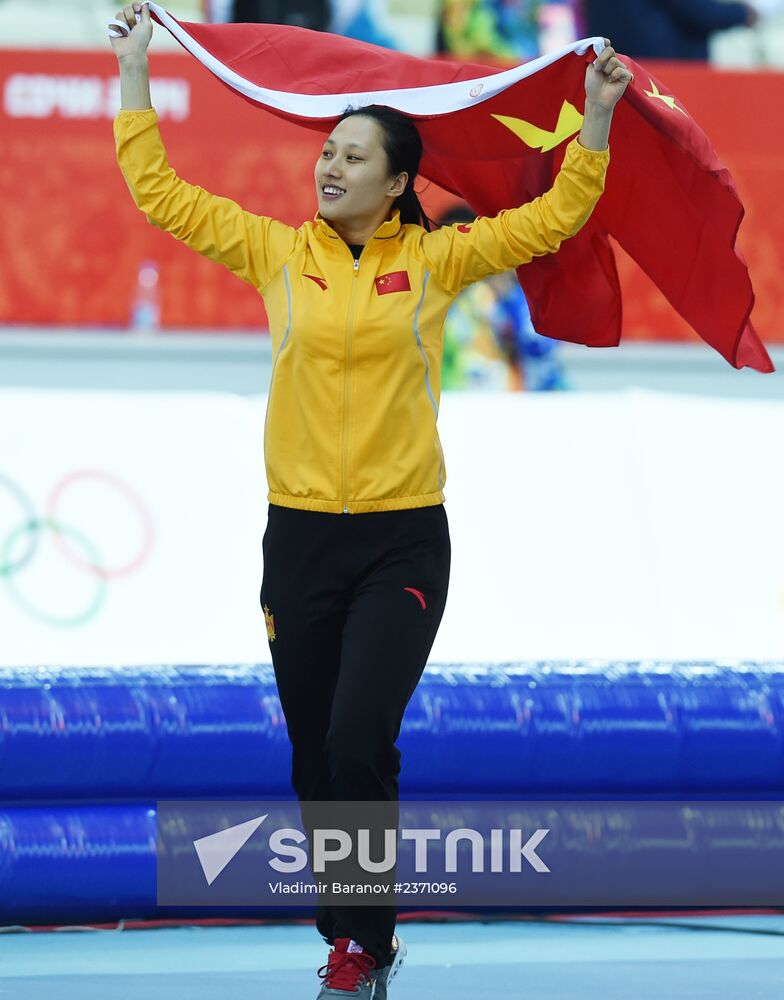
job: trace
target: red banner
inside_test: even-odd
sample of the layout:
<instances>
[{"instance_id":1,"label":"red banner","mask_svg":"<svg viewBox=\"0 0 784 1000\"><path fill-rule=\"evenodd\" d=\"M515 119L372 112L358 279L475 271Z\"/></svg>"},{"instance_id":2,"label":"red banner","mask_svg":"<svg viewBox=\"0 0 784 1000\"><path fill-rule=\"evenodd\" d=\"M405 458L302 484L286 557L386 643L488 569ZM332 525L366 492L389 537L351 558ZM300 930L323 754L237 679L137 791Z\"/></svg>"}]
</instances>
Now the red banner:
<instances>
[{"instance_id":1,"label":"red banner","mask_svg":"<svg viewBox=\"0 0 784 1000\"><path fill-rule=\"evenodd\" d=\"M259 294L220 266L199 256L147 223L132 202L115 159L112 120L119 105L119 78L114 53L30 51L5 51L0 54L1 134L0 189L3 224L0 237L0 322L124 327L128 321L140 263L149 258L159 263L163 328L264 328L267 322ZM151 55L152 92L170 162L181 177L215 193L233 198L247 209L298 225L317 211L313 172L322 138L283 121L238 99L186 53ZM749 109L778 106L777 92L784 94L784 74L719 73L700 66L658 64L650 69L667 83L706 131L733 175L747 210L738 241L748 262L757 297L752 318L763 340L784 342L784 330L779 322L784 291L777 279L784 253L784 214L777 188L784 148L784 140L763 115ZM624 337L651 339L699 339L623 251L617 251L624 292ZM431 216L437 216L455 197L420 179L423 204Z\"/></svg>"}]
</instances>

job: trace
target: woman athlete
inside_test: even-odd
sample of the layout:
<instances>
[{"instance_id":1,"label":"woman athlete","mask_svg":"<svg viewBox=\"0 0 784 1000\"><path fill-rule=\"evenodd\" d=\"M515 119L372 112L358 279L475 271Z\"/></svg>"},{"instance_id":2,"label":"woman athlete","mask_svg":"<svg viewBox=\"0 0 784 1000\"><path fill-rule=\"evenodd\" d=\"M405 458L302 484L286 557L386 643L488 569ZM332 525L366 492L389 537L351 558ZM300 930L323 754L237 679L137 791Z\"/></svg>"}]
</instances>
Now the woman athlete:
<instances>
[{"instance_id":1,"label":"woman athlete","mask_svg":"<svg viewBox=\"0 0 784 1000\"><path fill-rule=\"evenodd\" d=\"M534 201L470 223L432 229L414 190L423 145L412 119L384 105L346 110L323 143L315 165L317 215L296 229L180 180L168 163L150 98L147 49L153 31L148 6L134 3L116 14L129 31L111 42L120 64L122 106L114 125L118 161L135 202L149 221L254 285L265 300L274 357L265 424L265 462L269 491L260 594L276 681L292 747L292 784L300 802L398 802L399 751L395 744L406 707L423 671L445 608L451 560L450 536L444 505L445 464L437 430L443 326L448 308L461 289L489 274L501 273L556 249L585 223L604 188L612 112L632 76L609 44L585 72L585 114L579 136L571 140L552 188ZM319 996L383 1000L407 949L395 930L396 906L318 905L316 925L330 949Z\"/></svg>"}]
</instances>

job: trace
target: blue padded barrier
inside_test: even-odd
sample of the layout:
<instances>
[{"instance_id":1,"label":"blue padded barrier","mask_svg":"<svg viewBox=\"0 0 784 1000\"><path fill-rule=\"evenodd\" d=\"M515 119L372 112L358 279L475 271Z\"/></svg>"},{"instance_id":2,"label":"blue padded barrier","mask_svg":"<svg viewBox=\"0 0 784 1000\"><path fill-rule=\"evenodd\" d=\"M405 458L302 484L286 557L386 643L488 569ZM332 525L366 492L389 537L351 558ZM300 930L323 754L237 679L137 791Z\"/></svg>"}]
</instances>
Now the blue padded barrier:
<instances>
[{"instance_id":1,"label":"blue padded barrier","mask_svg":"<svg viewBox=\"0 0 784 1000\"><path fill-rule=\"evenodd\" d=\"M271 665L252 666L168 666L137 668L33 668L0 670L0 793L4 799L181 797L225 792L232 795L289 792L290 746Z\"/></svg>"},{"instance_id":2,"label":"blue padded barrier","mask_svg":"<svg viewBox=\"0 0 784 1000\"><path fill-rule=\"evenodd\" d=\"M290 798L290 747L270 665L167 666L142 668L34 668L0 669L0 924L115 921L121 919L225 916L287 918L314 913L310 908L157 908L155 813L158 798ZM784 791L784 663L593 663L428 666L406 712L398 744L402 753L401 798L484 799L565 798L781 798Z\"/></svg>"},{"instance_id":3,"label":"blue padded barrier","mask_svg":"<svg viewBox=\"0 0 784 1000\"><path fill-rule=\"evenodd\" d=\"M281 919L312 915L312 907L265 908L241 907L158 907L156 902L157 880L156 851L156 802L119 804L65 805L41 804L0 809L0 925L67 923L112 923L123 919L164 920L188 917L202 919L231 916L244 920L264 916Z\"/></svg>"},{"instance_id":4,"label":"blue padded barrier","mask_svg":"<svg viewBox=\"0 0 784 1000\"><path fill-rule=\"evenodd\" d=\"M186 896L196 890L203 905L157 906L158 857L156 851L157 804L41 804L0 809L0 924L102 923L129 920L226 917L283 920L314 915L312 908L260 904L240 907L216 903L237 885L236 878L220 883L212 897L203 895L206 888L195 859L186 819L176 825L181 840L171 850L173 826L169 825L160 860L167 860L166 884L187 886ZM729 906L739 893L746 904L781 906L784 895L779 799L763 811L758 800L738 803L730 810L724 800L701 815L698 803L691 799L679 810L668 810L666 821L648 826L643 841L647 869L644 898L637 897L638 903L672 905L682 883L673 883L672 874L659 881L672 863L689 866L684 879L696 887L704 877L702 846L711 843L713 880L720 869L723 896L710 878L695 894L677 897L700 905L707 899ZM611 802L608 811L598 809L594 798L582 808L573 800L558 819L552 798L541 804L538 822L553 828L554 845L569 843L582 900L606 900L604 874L612 864L615 890L639 885L639 858L625 847L633 841L634 818L627 812L631 827L620 824ZM455 898L444 895L433 901L398 906L398 912L466 910ZM226 811L206 803L200 820L217 819L224 822L197 825L199 836L224 828ZM498 802L482 815L496 827L504 827L520 811L509 812L507 802ZM474 803L468 801L466 814L453 802L448 813L450 826L473 826ZM540 911L523 888L514 909ZM232 810L233 822L249 819L265 806L254 802L253 813ZM495 911L499 906L468 906L472 912ZM443 862L444 842L430 848ZM171 808L159 821L171 824ZM432 816L433 802L428 800L425 815ZM527 801L524 814L530 816L533 803ZM622 897L634 906L633 895ZM675 843L681 856L672 855Z\"/></svg>"},{"instance_id":5,"label":"blue padded barrier","mask_svg":"<svg viewBox=\"0 0 784 1000\"><path fill-rule=\"evenodd\" d=\"M457 797L634 793L779 793L784 790L784 664L636 663L529 663L525 664L428 666L407 708L398 743L402 754L401 795ZM195 796L290 797L290 745L270 665L0 669L0 796L6 801L66 799L148 799Z\"/></svg>"}]
</instances>

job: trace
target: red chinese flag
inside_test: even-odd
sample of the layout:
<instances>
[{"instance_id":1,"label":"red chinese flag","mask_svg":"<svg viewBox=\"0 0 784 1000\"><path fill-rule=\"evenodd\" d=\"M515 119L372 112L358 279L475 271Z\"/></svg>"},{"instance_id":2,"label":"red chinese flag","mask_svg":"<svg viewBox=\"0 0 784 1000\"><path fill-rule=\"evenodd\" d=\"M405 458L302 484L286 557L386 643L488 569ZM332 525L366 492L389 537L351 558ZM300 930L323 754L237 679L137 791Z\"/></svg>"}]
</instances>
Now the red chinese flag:
<instances>
[{"instance_id":1,"label":"red chinese flag","mask_svg":"<svg viewBox=\"0 0 784 1000\"><path fill-rule=\"evenodd\" d=\"M379 295L394 292L410 291L410 286L411 288L407 271L398 271L378 276L375 280L375 287Z\"/></svg>"},{"instance_id":2,"label":"red chinese flag","mask_svg":"<svg viewBox=\"0 0 784 1000\"><path fill-rule=\"evenodd\" d=\"M490 73L482 65L423 59L343 37L296 27L264 24L191 24L177 21L160 6L150 2L152 17L237 95L271 113L326 134L347 107L378 103L393 107L415 118L424 142L421 175L463 198L478 215L492 215L537 197L552 185L568 141L581 129L586 64L604 47L602 38L590 38L511 70ZM775 370L749 319L755 298L746 265L735 243L744 211L732 178L698 124L666 85L628 57L622 57L636 77L615 109L611 135L612 157L604 193L586 226L554 255L543 256L516 270L538 331L554 338L595 346L617 345L621 335L621 296L613 252L608 238L611 234L648 274L680 314L734 367Z\"/></svg>"}]
</instances>

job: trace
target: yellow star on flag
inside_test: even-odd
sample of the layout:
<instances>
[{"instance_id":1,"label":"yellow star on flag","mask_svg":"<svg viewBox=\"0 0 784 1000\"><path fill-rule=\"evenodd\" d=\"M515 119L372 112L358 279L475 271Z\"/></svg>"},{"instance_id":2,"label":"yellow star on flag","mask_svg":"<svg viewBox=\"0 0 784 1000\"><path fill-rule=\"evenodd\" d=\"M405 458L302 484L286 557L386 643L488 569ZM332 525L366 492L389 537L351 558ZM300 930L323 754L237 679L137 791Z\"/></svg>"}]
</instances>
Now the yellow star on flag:
<instances>
[{"instance_id":1,"label":"yellow star on flag","mask_svg":"<svg viewBox=\"0 0 784 1000\"><path fill-rule=\"evenodd\" d=\"M530 147L535 149L539 149L544 153L556 147L565 139L578 132L582 125L583 117L571 103L564 101L561 108L555 130L551 132L518 118L499 115L491 115L512 131Z\"/></svg>"},{"instance_id":2,"label":"yellow star on flag","mask_svg":"<svg viewBox=\"0 0 784 1000\"><path fill-rule=\"evenodd\" d=\"M688 117L687 113L676 104L674 97L661 94L655 84L650 80L652 91L645 91L646 95L654 99L658 99L672 109L678 110L683 114Z\"/></svg>"}]
</instances>

